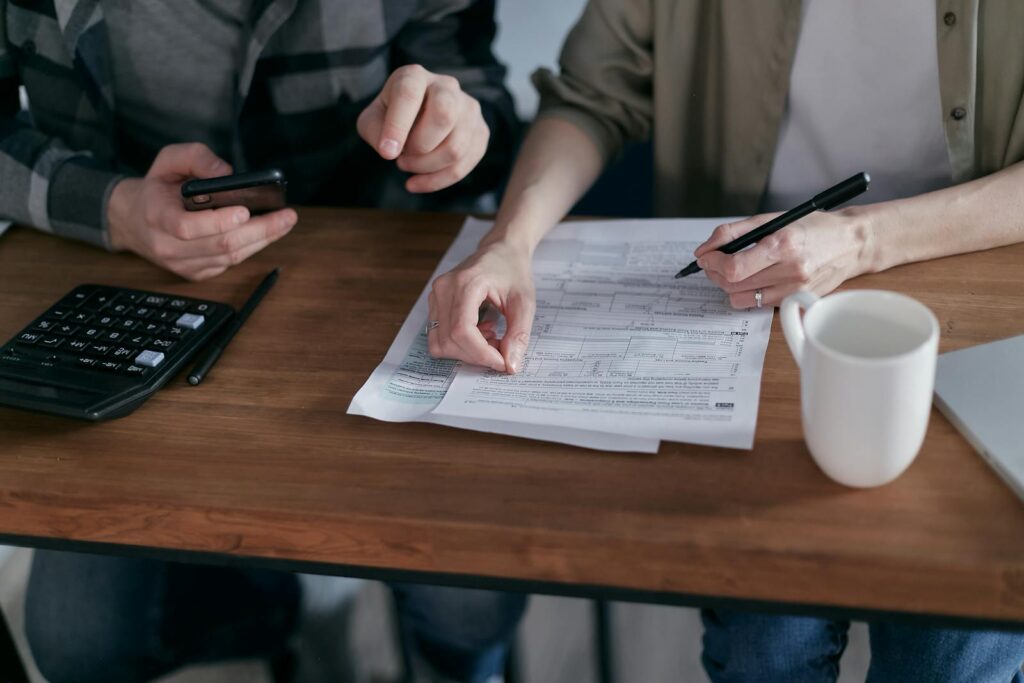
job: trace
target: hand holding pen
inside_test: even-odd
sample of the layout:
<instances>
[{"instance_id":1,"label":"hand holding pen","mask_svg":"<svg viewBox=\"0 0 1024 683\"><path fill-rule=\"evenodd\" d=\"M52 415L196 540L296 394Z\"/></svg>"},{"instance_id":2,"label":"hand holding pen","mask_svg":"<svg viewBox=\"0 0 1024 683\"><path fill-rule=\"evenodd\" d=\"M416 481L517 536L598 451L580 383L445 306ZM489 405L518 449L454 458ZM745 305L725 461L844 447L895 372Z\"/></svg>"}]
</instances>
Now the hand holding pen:
<instances>
[{"instance_id":1,"label":"hand holding pen","mask_svg":"<svg viewBox=\"0 0 1024 683\"><path fill-rule=\"evenodd\" d=\"M871 270L870 207L853 207L835 212L828 211L865 191L870 183L867 174L857 174L783 214L763 214L733 223L720 225L705 242L695 250L696 261L682 270L677 278L703 269L708 278L728 294L734 308L754 308L759 302L764 306L775 306L790 293L803 288L825 294L847 279Z\"/></svg>"}]
</instances>

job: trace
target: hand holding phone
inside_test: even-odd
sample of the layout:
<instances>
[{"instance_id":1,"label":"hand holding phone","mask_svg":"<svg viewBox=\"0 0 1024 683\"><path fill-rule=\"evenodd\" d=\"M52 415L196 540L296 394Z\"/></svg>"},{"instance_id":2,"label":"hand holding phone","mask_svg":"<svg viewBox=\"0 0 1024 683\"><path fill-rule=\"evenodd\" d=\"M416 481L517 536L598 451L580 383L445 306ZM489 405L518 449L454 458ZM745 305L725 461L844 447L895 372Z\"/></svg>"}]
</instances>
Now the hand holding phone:
<instances>
[{"instance_id":1,"label":"hand holding phone","mask_svg":"<svg viewBox=\"0 0 1024 683\"><path fill-rule=\"evenodd\" d=\"M209 201L200 200L196 207L210 210L187 210L182 199L182 184L196 180L220 179L231 174L233 168L204 145L196 143L170 145L162 149L144 178L125 178L115 185L107 202L106 214L109 244L112 249L131 251L189 280L202 280L214 277L233 265L238 264L289 232L297 221L297 213L289 207L258 215L252 213L275 206L278 195L283 206L283 177L248 187L262 186L269 190L269 199L258 194L251 203L258 208L254 211L240 203L221 205L228 192L208 193ZM248 188L235 188L245 193Z\"/></svg>"},{"instance_id":2,"label":"hand holding phone","mask_svg":"<svg viewBox=\"0 0 1024 683\"><path fill-rule=\"evenodd\" d=\"M253 214L265 213L284 208L286 204L285 196L286 184L283 172L277 169L222 176L211 178L198 178L187 181L180 188L186 210L195 211L233 206L244 206Z\"/></svg>"}]
</instances>

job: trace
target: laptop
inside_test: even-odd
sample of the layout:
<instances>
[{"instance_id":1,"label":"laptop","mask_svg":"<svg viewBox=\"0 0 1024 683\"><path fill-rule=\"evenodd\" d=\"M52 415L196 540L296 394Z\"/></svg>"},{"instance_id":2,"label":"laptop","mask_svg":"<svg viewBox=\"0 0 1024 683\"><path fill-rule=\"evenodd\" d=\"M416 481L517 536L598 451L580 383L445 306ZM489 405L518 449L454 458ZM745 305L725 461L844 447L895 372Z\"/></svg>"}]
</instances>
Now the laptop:
<instances>
[{"instance_id":1,"label":"laptop","mask_svg":"<svg viewBox=\"0 0 1024 683\"><path fill-rule=\"evenodd\" d=\"M1024 500L1024 335L943 354L938 357L935 386L935 404L1020 497Z\"/></svg>"}]
</instances>

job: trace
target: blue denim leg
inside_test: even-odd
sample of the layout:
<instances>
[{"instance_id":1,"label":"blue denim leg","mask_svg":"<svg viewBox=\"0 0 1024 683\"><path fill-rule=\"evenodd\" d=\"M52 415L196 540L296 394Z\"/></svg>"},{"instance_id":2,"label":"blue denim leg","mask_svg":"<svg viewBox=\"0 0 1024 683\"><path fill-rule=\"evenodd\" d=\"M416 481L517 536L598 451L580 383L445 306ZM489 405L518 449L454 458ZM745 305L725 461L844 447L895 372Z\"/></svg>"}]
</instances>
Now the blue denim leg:
<instances>
[{"instance_id":1,"label":"blue denim leg","mask_svg":"<svg viewBox=\"0 0 1024 683\"><path fill-rule=\"evenodd\" d=\"M840 658L847 644L848 622L805 617L777 616L721 610L702 610L702 617L705 627L702 662L712 683L833 683L838 677Z\"/></svg>"},{"instance_id":2,"label":"blue denim leg","mask_svg":"<svg viewBox=\"0 0 1024 683\"><path fill-rule=\"evenodd\" d=\"M38 550L34 557L26 598L26 634L37 665L51 683L137 683L153 679L186 664L239 657L270 656L283 648L293 628L299 604L299 588L294 575L274 572L177 564L156 561Z\"/></svg>"},{"instance_id":3,"label":"blue denim leg","mask_svg":"<svg viewBox=\"0 0 1024 683\"><path fill-rule=\"evenodd\" d=\"M527 596L522 594L411 584L393 584L393 589L398 607L400 624L406 636L422 657L439 673L446 677L465 683L481 683L502 671L509 646L526 606Z\"/></svg>"},{"instance_id":4,"label":"blue denim leg","mask_svg":"<svg viewBox=\"0 0 1024 683\"><path fill-rule=\"evenodd\" d=\"M947 683L1024 683L1021 666L1024 661L1024 633L937 628L887 623L870 624L870 634L872 654L868 683L901 683L905 681L940 681Z\"/></svg>"}]
</instances>

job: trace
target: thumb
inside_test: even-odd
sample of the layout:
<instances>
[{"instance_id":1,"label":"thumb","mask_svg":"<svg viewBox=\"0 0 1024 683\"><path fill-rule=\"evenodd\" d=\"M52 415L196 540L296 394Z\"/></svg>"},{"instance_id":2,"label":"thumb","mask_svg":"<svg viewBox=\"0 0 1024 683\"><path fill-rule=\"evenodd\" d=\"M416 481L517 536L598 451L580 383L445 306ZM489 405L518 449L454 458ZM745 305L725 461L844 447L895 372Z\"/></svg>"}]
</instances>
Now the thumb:
<instances>
[{"instance_id":1,"label":"thumb","mask_svg":"<svg viewBox=\"0 0 1024 683\"><path fill-rule=\"evenodd\" d=\"M166 179L197 178L210 178L232 174L232 166L219 157L207 146L201 143L188 143L168 145L161 150L152 164L149 175L162 177Z\"/></svg>"},{"instance_id":2,"label":"thumb","mask_svg":"<svg viewBox=\"0 0 1024 683\"><path fill-rule=\"evenodd\" d=\"M505 360L507 373L514 374L522 369L523 362L529 343L534 319L535 307L535 299L531 296L514 295L509 301L506 307L505 313L507 324L506 332L500 344L500 351Z\"/></svg>"}]
</instances>

